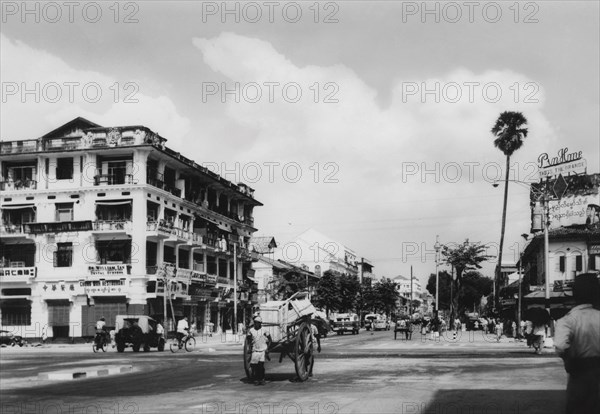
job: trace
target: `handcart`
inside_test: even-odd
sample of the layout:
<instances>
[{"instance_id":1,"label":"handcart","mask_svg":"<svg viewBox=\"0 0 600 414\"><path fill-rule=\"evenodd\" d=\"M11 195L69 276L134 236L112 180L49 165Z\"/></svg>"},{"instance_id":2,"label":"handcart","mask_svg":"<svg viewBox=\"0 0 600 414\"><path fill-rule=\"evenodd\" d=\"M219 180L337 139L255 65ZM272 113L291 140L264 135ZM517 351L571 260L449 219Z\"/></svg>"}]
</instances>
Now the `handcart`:
<instances>
[{"instance_id":1,"label":"handcart","mask_svg":"<svg viewBox=\"0 0 600 414\"><path fill-rule=\"evenodd\" d=\"M262 319L262 327L271 334L272 341L268 348L268 353L280 353L279 363L283 360L283 356L288 356L294 363L297 376L300 381L304 381L308 379L314 363L314 338L311 331L311 315L317 312L308 298L308 292L298 292L285 301L269 301L260 305L260 315ZM250 363L252 354L251 349L251 339L247 337L244 343L244 367L248 380L252 379Z\"/></svg>"}]
</instances>

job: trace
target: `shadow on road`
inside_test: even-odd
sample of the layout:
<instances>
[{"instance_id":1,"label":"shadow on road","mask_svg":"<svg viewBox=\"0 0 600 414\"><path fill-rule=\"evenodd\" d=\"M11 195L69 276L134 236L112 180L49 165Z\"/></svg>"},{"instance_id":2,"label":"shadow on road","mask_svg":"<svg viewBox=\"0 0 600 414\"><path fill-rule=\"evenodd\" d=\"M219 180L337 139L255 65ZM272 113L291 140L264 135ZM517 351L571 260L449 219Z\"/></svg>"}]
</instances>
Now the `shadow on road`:
<instances>
[{"instance_id":1,"label":"shadow on road","mask_svg":"<svg viewBox=\"0 0 600 414\"><path fill-rule=\"evenodd\" d=\"M453 390L441 390L435 393L434 397L430 403L414 402L403 403L401 413L463 413L476 414L480 413L543 414L563 414L566 400L565 391L549 390L505 390L483 389L457 389Z\"/></svg>"}]
</instances>

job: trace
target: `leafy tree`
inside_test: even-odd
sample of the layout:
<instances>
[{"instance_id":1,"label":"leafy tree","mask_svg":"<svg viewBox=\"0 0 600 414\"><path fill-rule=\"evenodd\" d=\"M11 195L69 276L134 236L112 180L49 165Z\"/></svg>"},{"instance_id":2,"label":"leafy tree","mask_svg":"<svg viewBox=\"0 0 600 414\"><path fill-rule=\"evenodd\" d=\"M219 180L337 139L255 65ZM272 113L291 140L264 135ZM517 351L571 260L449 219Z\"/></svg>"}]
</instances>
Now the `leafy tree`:
<instances>
[{"instance_id":1,"label":"leafy tree","mask_svg":"<svg viewBox=\"0 0 600 414\"><path fill-rule=\"evenodd\" d=\"M438 309L443 309L450 310L451 294L451 290L452 276L446 271L444 270L439 272L439 283L440 291L438 299L440 303L436 305ZM435 298L436 295L436 274L430 274L426 288Z\"/></svg>"},{"instance_id":2,"label":"leafy tree","mask_svg":"<svg viewBox=\"0 0 600 414\"><path fill-rule=\"evenodd\" d=\"M524 139L527 137L528 129L524 127L527 125L527 119L519 112L514 112L506 111L501 113L491 131L494 136L494 146L503 152L506 157L505 180L501 232L498 259L495 276L496 292L499 291L503 248L505 232L506 217L510 163L510 158L513 153L522 147Z\"/></svg>"},{"instance_id":3,"label":"leafy tree","mask_svg":"<svg viewBox=\"0 0 600 414\"><path fill-rule=\"evenodd\" d=\"M382 280L376 283L373 289L375 294L374 295L376 301L376 305L375 307L377 311L381 311L389 315L395 312L400 295L397 289L397 285L391 279L383 278Z\"/></svg>"},{"instance_id":4,"label":"leafy tree","mask_svg":"<svg viewBox=\"0 0 600 414\"><path fill-rule=\"evenodd\" d=\"M462 289L459 293L458 304L458 311L460 315L467 311L477 308L481 301L482 296L487 296L492 292L493 284L493 280L482 275L476 271L471 271L464 274Z\"/></svg>"},{"instance_id":5,"label":"leafy tree","mask_svg":"<svg viewBox=\"0 0 600 414\"><path fill-rule=\"evenodd\" d=\"M327 315L331 310L336 311L340 308L341 301L339 277L330 271L325 271L322 277L320 278L316 288L316 295L313 299L317 307L326 309Z\"/></svg>"},{"instance_id":6,"label":"leafy tree","mask_svg":"<svg viewBox=\"0 0 600 414\"><path fill-rule=\"evenodd\" d=\"M356 277L351 275L343 274L339 276L340 297L338 310L341 312L350 312L356 310L359 300L359 295L361 287L360 283Z\"/></svg>"},{"instance_id":7,"label":"leafy tree","mask_svg":"<svg viewBox=\"0 0 600 414\"><path fill-rule=\"evenodd\" d=\"M307 279L306 275L292 270L271 281L269 285L269 293L279 300L287 299L299 291L305 291L309 288L314 287L317 282L315 278L311 277Z\"/></svg>"},{"instance_id":8,"label":"leafy tree","mask_svg":"<svg viewBox=\"0 0 600 414\"><path fill-rule=\"evenodd\" d=\"M467 239L464 243L455 247L443 246L441 254L445 257L445 261L455 269L456 273L456 277L453 283L453 293L451 315L451 328L453 328L455 313L458 309L458 300L461 294L461 290L463 279L463 272L481 268L480 263L487 260L490 256L484 254L486 249L485 245L478 243L469 243Z\"/></svg>"}]
</instances>

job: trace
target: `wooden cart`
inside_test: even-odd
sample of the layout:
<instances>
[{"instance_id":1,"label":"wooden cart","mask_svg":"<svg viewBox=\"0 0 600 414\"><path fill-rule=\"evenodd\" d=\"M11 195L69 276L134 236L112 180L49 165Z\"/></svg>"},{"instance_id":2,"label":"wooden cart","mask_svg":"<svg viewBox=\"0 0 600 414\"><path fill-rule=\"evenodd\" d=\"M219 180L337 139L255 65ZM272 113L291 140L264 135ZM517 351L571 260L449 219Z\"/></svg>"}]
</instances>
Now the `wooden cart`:
<instances>
[{"instance_id":1,"label":"wooden cart","mask_svg":"<svg viewBox=\"0 0 600 414\"><path fill-rule=\"evenodd\" d=\"M260 305L260 315L263 321L261 326L270 333L272 340L267 352L280 354L279 362L283 361L283 356L288 356L294 363L297 376L300 381L308 380L314 361L313 353L316 347L313 343L314 338L311 332L311 315L317 311L308 299L308 292L298 292L285 301L271 301ZM247 337L244 343L243 357L245 371L248 379L252 379L250 363L251 359L251 339Z\"/></svg>"}]
</instances>

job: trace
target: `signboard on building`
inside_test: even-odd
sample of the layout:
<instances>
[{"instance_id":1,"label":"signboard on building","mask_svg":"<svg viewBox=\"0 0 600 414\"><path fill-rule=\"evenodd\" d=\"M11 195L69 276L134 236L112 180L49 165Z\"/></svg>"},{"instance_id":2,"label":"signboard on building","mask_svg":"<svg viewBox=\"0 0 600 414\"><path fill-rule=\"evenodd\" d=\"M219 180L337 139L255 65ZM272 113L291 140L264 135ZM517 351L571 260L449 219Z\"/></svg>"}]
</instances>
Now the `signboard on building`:
<instances>
[{"instance_id":1,"label":"signboard on building","mask_svg":"<svg viewBox=\"0 0 600 414\"><path fill-rule=\"evenodd\" d=\"M590 245L588 249L590 255L600 255L600 244L595 244L597 245Z\"/></svg>"},{"instance_id":2,"label":"signboard on building","mask_svg":"<svg viewBox=\"0 0 600 414\"><path fill-rule=\"evenodd\" d=\"M567 147L560 149L555 157L551 157L548 153L543 153L539 155L538 160L539 178L543 179L560 176L560 174L566 175L573 174L581 174L586 172L586 160L582 158L582 151L570 152Z\"/></svg>"},{"instance_id":3,"label":"signboard on building","mask_svg":"<svg viewBox=\"0 0 600 414\"><path fill-rule=\"evenodd\" d=\"M79 281L75 281L67 282L61 281L63 282L44 282L41 286L42 292L41 294L44 299L61 298L68 298L71 296L75 296L79 295L84 294L84 290Z\"/></svg>"},{"instance_id":4,"label":"signboard on building","mask_svg":"<svg viewBox=\"0 0 600 414\"><path fill-rule=\"evenodd\" d=\"M93 280L81 281L79 285L83 287L85 293L89 296L112 296L127 295L129 292L129 284L125 278L119 279L109 279Z\"/></svg>"},{"instance_id":5,"label":"signboard on building","mask_svg":"<svg viewBox=\"0 0 600 414\"><path fill-rule=\"evenodd\" d=\"M88 265L88 274L91 276L125 276L129 274L129 265L123 264L106 264L102 265Z\"/></svg>"},{"instance_id":6,"label":"signboard on building","mask_svg":"<svg viewBox=\"0 0 600 414\"><path fill-rule=\"evenodd\" d=\"M0 275L4 281L20 281L36 277L36 267L2 267L0 270Z\"/></svg>"}]
</instances>

